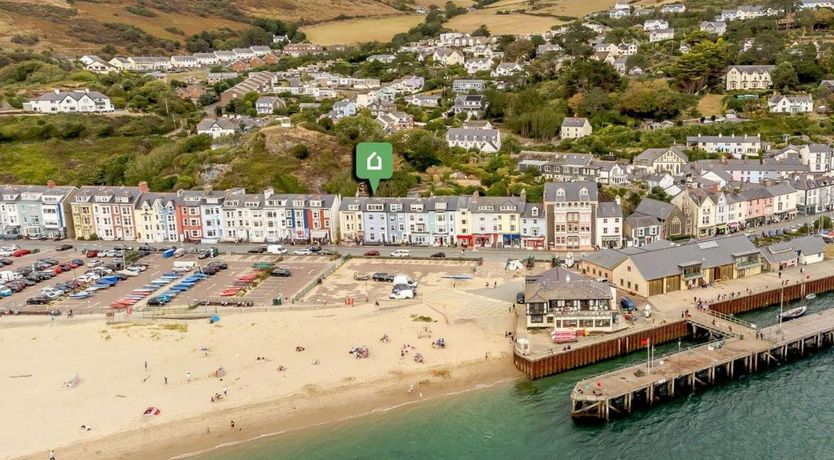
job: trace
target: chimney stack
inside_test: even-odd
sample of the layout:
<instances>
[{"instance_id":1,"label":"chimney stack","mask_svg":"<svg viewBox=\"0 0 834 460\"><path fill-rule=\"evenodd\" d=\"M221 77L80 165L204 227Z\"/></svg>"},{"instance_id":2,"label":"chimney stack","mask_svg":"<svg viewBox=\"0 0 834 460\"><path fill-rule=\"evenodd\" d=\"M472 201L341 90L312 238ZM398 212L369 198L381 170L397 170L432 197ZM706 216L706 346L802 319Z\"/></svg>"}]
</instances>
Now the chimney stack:
<instances>
[{"instance_id":1,"label":"chimney stack","mask_svg":"<svg viewBox=\"0 0 834 460\"><path fill-rule=\"evenodd\" d=\"M47 181L47 185L48 189L54 189L56 185L55 181L50 179L50 180Z\"/></svg>"},{"instance_id":2,"label":"chimney stack","mask_svg":"<svg viewBox=\"0 0 834 460\"><path fill-rule=\"evenodd\" d=\"M148 193L149 191L149 187L147 182L146 181L142 181L138 183L138 188L140 193Z\"/></svg>"}]
</instances>

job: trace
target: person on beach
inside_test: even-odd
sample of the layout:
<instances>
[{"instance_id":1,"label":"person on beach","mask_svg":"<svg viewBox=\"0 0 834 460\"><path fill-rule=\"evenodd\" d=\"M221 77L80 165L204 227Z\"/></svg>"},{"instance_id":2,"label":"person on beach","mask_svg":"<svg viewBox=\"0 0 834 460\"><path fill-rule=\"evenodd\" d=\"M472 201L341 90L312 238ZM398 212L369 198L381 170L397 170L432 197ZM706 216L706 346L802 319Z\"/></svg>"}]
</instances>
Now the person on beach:
<instances>
[{"instance_id":1,"label":"person on beach","mask_svg":"<svg viewBox=\"0 0 834 460\"><path fill-rule=\"evenodd\" d=\"M167 376L165 376L164 379L164 384L167 385L168 381Z\"/></svg>"},{"instance_id":2,"label":"person on beach","mask_svg":"<svg viewBox=\"0 0 834 460\"><path fill-rule=\"evenodd\" d=\"M144 365L145 371L149 370L148 369L148 362L146 361L145 360Z\"/></svg>"},{"instance_id":3,"label":"person on beach","mask_svg":"<svg viewBox=\"0 0 834 460\"><path fill-rule=\"evenodd\" d=\"M49 460L54 460L56 459L54 450L51 450L49 454Z\"/></svg>"},{"instance_id":4,"label":"person on beach","mask_svg":"<svg viewBox=\"0 0 834 460\"><path fill-rule=\"evenodd\" d=\"M230 426L233 430L235 428L235 424L234 420L231 420L230 425Z\"/></svg>"},{"instance_id":5,"label":"person on beach","mask_svg":"<svg viewBox=\"0 0 834 460\"><path fill-rule=\"evenodd\" d=\"M191 373L189 372L186 373L186 378L189 383L191 380Z\"/></svg>"},{"instance_id":6,"label":"person on beach","mask_svg":"<svg viewBox=\"0 0 834 460\"><path fill-rule=\"evenodd\" d=\"M227 396L227 386L224 386L223 388L223 392L224 396Z\"/></svg>"}]
</instances>

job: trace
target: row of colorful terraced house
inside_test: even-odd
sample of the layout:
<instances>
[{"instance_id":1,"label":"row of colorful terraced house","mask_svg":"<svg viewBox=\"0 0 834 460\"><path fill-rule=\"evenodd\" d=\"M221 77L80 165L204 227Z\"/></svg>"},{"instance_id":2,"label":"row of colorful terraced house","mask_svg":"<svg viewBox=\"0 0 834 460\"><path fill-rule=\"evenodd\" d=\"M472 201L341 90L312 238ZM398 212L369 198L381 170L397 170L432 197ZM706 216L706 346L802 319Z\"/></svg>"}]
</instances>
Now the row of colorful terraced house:
<instances>
[{"instance_id":1,"label":"row of colorful terraced house","mask_svg":"<svg viewBox=\"0 0 834 460\"><path fill-rule=\"evenodd\" d=\"M144 243L185 242L220 243L224 242L277 243L290 241L355 244L404 244L430 246L557 248L592 248L600 245L602 238L621 235L622 211L613 203L599 204L594 182L547 183L545 202L528 203L525 195L507 197L463 196L442 196L406 198L350 197L328 194L281 194L269 189L250 194L241 188L214 190L209 188L171 192L151 192L144 181L137 186L60 186L51 181L46 185L0 185L0 234L4 237L97 239L115 241L135 241Z\"/></svg>"}]
</instances>

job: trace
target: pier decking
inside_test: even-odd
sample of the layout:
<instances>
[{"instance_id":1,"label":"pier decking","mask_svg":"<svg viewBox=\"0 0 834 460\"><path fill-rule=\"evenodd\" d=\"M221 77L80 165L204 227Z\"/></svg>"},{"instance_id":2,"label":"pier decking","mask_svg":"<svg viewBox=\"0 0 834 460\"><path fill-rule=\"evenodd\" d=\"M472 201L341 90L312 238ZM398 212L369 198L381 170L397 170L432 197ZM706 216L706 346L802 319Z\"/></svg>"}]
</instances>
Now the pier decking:
<instances>
[{"instance_id":1,"label":"pier decking","mask_svg":"<svg viewBox=\"0 0 834 460\"><path fill-rule=\"evenodd\" d=\"M703 312L695 312L688 321L695 327L703 327L724 335L724 339L656 359L650 371L647 362L617 370L578 382L571 395L571 413L574 418L583 418L607 421L612 416L629 414L636 405L650 406L658 402L714 384L718 381L730 379L739 374L749 374L772 363L784 361L793 356L803 356L808 347L817 349L834 343L834 309L762 329L762 338L756 338L755 330L721 315L713 317Z\"/></svg>"}]
</instances>

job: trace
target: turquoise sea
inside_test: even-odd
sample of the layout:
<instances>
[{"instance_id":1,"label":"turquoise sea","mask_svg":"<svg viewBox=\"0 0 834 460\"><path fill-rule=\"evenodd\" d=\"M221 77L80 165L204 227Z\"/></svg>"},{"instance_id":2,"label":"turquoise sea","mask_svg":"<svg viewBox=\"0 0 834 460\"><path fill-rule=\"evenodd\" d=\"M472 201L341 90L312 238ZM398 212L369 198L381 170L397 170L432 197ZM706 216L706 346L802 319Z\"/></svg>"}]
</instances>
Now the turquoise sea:
<instances>
[{"instance_id":1,"label":"turquoise sea","mask_svg":"<svg viewBox=\"0 0 834 460\"><path fill-rule=\"evenodd\" d=\"M600 425L575 424L569 416L569 395L575 381L645 357L641 353L533 382L523 381L501 384L489 388L334 424L271 437L200 456L209 460L336 459L642 459L650 458L707 459L834 458L834 409L834 349L828 349L804 359L728 383L636 413L627 418ZM743 316L749 321L769 322L780 309L776 307ZM832 306L834 295L822 295L807 304L812 311ZM658 352L676 350L677 343L658 348Z\"/></svg>"}]
</instances>

